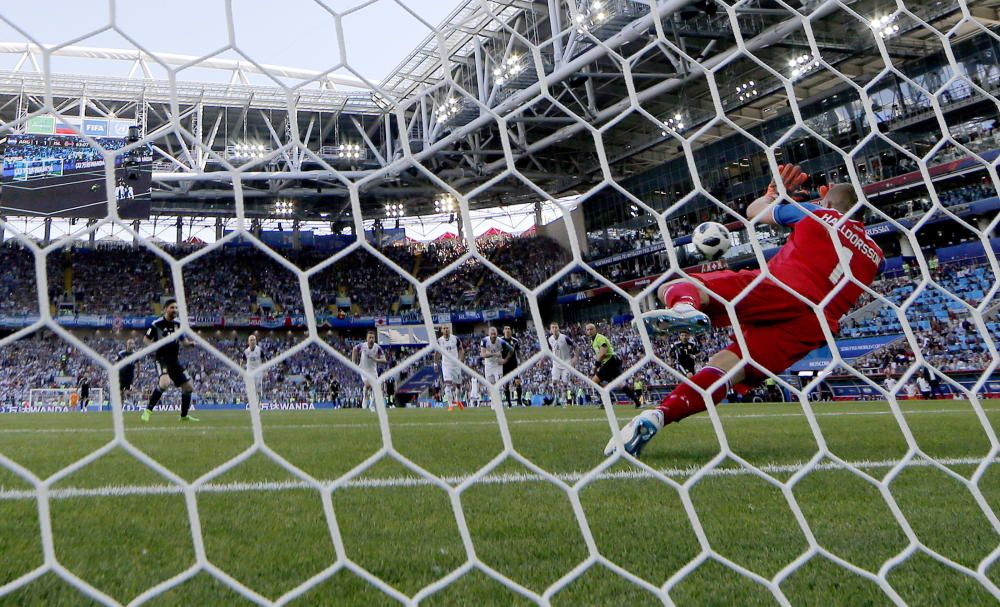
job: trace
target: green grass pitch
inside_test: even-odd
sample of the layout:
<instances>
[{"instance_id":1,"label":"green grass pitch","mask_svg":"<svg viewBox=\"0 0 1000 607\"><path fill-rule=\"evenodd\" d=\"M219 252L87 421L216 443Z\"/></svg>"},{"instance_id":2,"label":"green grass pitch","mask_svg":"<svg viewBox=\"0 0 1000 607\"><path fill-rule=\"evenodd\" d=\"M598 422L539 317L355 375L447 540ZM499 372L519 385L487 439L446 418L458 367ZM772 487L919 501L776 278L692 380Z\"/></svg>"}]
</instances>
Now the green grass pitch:
<instances>
[{"instance_id":1,"label":"green grass pitch","mask_svg":"<svg viewBox=\"0 0 1000 607\"><path fill-rule=\"evenodd\" d=\"M470 562L453 509L460 503L478 560L539 596L593 554L566 492L509 456L452 502L446 492L386 457L329 496L339 533L332 535L322 494L259 452L211 480L194 498L208 562L268 600L278 600L314 576L329 572L325 580L289 602L293 605L394 605L400 602L363 579L366 571L409 598ZM113 599L126 604L155 585L192 568L199 549L192 538L186 498L166 479L118 447L55 483L49 508L55 555L61 565ZM657 588L670 582L669 597L676 605L778 605L768 589L713 558L696 562L703 549L678 490L620 461L579 491L579 503L598 554ZM933 558L906 534L876 486L826 460L791 489L819 546L862 569L875 573L888 559L907 554L886 576L898 599L912 605L991 605L999 600L980 583ZM811 546L781 490L727 458L690 488L689 497L708 543L717 555L771 580ZM998 547L998 530L966 485L917 457L887 487L918 541L935 553L975 571ZM376 415L361 411L262 412L262 433L267 446L301 471L325 482L340 478L383 448L383 438ZM504 446L496 413L483 409L451 413L441 410L390 410L388 418L392 447L422 468L456 485L498 458ZM254 446L249 412L202 413L199 425L180 425L176 413L158 412L146 426L132 412L125 417L126 440L189 482ZM505 410L512 445L523 457L571 485L603 462L601 451L610 434L605 411L592 408ZM110 414L39 414L0 417L0 453L44 479L109 443L114 436ZM798 404L722 406L718 410L732 452L784 483L818 452L812 429ZM818 425L830 452L881 480L908 451L907 440L886 402L815 404ZM919 449L969 480L992 446L971 404L961 401L902 403L905 420ZM0 587L39 567L44 560L39 505L28 482L0 467ZM792 605L887 605L893 602L876 584L817 554L781 580L780 588ZM682 484L719 454L719 441L707 414L668 427L648 446L642 461ZM557 605L657 605L661 599L598 563L546 599ZM420 605L516 605L532 603L475 567L421 601ZM250 603L204 571L149 601L150 605L237 605ZM93 601L50 572L0 597L0 605L90 605ZM977 482L988 509L1000 511L1000 467L992 462ZM993 428L1000 424L1000 401L983 403ZM982 568L992 584L1000 584L1000 563ZM339 545L350 564L332 573ZM619 408L616 415L624 423L635 411ZM676 573L695 561L682 580Z\"/></svg>"}]
</instances>

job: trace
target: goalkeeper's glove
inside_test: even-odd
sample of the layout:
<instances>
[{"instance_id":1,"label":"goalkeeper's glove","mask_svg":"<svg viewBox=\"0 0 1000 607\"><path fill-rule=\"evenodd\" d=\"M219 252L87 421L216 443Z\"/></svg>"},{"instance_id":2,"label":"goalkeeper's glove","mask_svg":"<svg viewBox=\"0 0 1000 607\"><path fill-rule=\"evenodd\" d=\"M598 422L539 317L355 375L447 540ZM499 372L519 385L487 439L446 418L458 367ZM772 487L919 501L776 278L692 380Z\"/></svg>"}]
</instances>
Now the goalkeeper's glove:
<instances>
[{"instance_id":1,"label":"goalkeeper's glove","mask_svg":"<svg viewBox=\"0 0 1000 607\"><path fill-rule=\"evenodd\" d=\"M803 172L798 165L784 164L786 165L779 165L779 175L787 192L797 199L795 195L802 191L802 185L809 179L809 175ZM776 199L779 196L776 184L773 180L769 185L764 195L772 199Z\"/></svg>"}]
</instances>

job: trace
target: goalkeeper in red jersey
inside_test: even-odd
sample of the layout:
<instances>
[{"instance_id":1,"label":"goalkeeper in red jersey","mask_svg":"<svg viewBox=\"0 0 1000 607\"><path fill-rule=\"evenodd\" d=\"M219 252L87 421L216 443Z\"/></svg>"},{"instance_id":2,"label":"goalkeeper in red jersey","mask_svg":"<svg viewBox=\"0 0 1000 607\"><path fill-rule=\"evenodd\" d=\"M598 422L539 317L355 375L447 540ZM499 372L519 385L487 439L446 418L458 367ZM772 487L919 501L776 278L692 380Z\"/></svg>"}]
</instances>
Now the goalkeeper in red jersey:
<instances>
[{"instance_id":1,"label":"goalkeeper in red jersey","mask_svg":"<svg viewBox=\"0 0 1000 607\"><path fill-rule=\"evenodd\" d=\"M731 320L724 305L715 299L732 301L743 295L733 306L739 329L745 340L746 354L736 341L714 355L705 366L663 399L659 406L634 418L620 431L626 452L638 457L646 443L665 425L707 410L706 398L692 384L708 392L713 403L719 403L730 390L743 393L762 382L769 374L779 374L811 351L826 344L820 318L836 335L840 317L850 309L864 290L856 283L870 285L882 267L884 256L877 244L866 234L864 224L844 216L858 201L852 185L838 184L822 189L819 203L784 204L778 201L777 187L772 183L765 194L749 205L746 216L760 223L792 227L787 241L767 264L768 276L759 281L761 270L722 271L689 275L689 279L667 282L658 289L657 296L666 308L644 314L644 319L653 334L681 330L704 332L712 326L730 326ZM796 192L808 178L797 165L781 165L778 169L786 192ZM606 456L614 452L617 447L613 437L605 449ZM821 315L789 289L808 302L820 304Z\"/></svg>"}]
</instances>

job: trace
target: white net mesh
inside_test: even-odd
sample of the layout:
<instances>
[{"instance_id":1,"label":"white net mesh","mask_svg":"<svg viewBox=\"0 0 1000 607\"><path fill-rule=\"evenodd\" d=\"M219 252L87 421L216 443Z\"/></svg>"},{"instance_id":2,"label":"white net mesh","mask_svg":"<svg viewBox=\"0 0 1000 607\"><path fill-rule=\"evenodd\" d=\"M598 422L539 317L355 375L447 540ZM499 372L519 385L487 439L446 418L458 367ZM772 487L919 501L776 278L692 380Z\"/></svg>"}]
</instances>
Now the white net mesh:
<instances>
[{"instance_id":1,"label":"white net mesh","mask_svg":"<svg viewBox=\"0 0 1000 607\"><path fill-rule=\"evenodd\" d=\"M112 4L107 23L132 50L83 49L83 35L59 47L40 46L12 20L14 71L4 75L4 368L36 376L74 374L73 364L28 354L50 352L86 366L111 403L110 423L62 455L72 459L33 467L0 442L2 504L29 504L30 531L9 530L10 545L41 543L39 562L0 580L0 598L14 602L189 603L191 596L259 603L334 602L336 581L359 602L704 602L717 581L725 603L793 603L803 584L876 587L877 601L950 603L949 596L913 593L916 576L955 592L967 604L996 598L998 443L985 395L996 395L998 51L995 3L626 1L464 2L437 28L405 1L302 7L301 19L329 19L339 66L324 73L273 67L244 52L236 6L216 26L228 32L227 48L198 58L153 53L129 37ZM730 413L709 405L710 431L693 419L661 441L680 441L656 464L620 452L582 470L548 467L567 440L546 445L545 424L567 427L564 435L595 420L568 416L531 421L503 406L527 401L604 405L601 440L583 447L596 454L624 420L614 411L627 386L644 391L647 405L688 379L665 343L632 319L655 307L653 294L666 281L717 268L696 264L685 239L706 218L729 224L738 234L727 260L760 265L784 231L747 218L744 210L786 161L803 165L818 181L851 183L860 200L850 214L868 220L871 235L893 234L885 279L861 285L840 337L868 341L861 357L821 322L828 345L838 344L796 373L771 369L768 390L802 406L792 410ZM127 300L151 302L157 313L176 295L183 335L195 342L186 370L207 419L215 407L244 410L250 421L212 427L222 437L211 465L186 465L178 452L198 453L190 437L165 447L145 440L158 426L132 427L152 387L152 344L124 349L121 332L144 330ZM162 565L156 583L138 587L70 565L61 501L90 498L134 499L189 533L192 556L141 557ZM355 555L374 545L390 545L399 537L358 534L358 501L376 525L406 513L388 511L377 488L421 488L435 494L400 509L424 511L410 526L410 541L438 548L440 529L454 530L459 540L422 555L431 572L415 582ZM348 32L360 13L402 14L430 30L424 42L380 84L365 80L353 64ZM307 538L280 585L234 576L222 562L241 545L205 535L211 528L268 529L267 543ZM569 351L548 339L550 320L573 326L600 318L627 369L605 386L590 380L590 344ZM522 355L515 371L468 362L487 355L488 342L437 340L441 325L521 323ZM337 421L346 436L363 436L366 453L333 453L321 422L268 418L268 409L374 406L377 419ZM490 416L445 421L443 433L410 434L423 420L390 416L389 406L412 401L491 404ZM846 485L859 495L846 504L880 509L893 531L831 534L830 521L853 514L810 509ZM606 510L592 496L664 495L655 526L683 527L687 536L637 537L634 513ZM71 58L100 56L129 61L138 79L90 78L84 90L57 71ZM24 217L46 180L71 178L78 204L43 212L92 218L83 222ZM882 415L894 447L853 450L836 424ZM963 407L910 408L903 397L928 367ZM505 234L482 235L518 203L533 205L525 213L539 237L516 244ZM796 415L810 448L781 452L783 435L735 430L735 423L762 427ZM243 528L206 506L234 494L265 513ZM451 225L451 242L388 244L404 235L388 226ZM810 403L822 392L855 400L886 400L885 409L820 410ZM322 519L253 500L320 496ZM388 360L338 324L344 316L367 318ZM297 329L262 340L260 362L232 328ZM504 543L510 528L483 528L491 503L522 524L523 535ZM958 550L927 529L951 528L955 516L975 518L949 535L979 534ZM560 511L575 539L531 535L553 529L535 520ZM229 84L191 84L184 70L230 70ZM464 459L468 470L411 455L436 440L447 458ZM75 428L6 428L13 438L62 436ZM937 437L921 419L962 411L965 425L944 425ZM733 320L735 339L746 350L737 306L748 293L719 302ZM19 377L4 376L4 409L20 410ZM900 502L898 486L931 493L917 509ZM821 319L837 292L817 303L783 284ZM69 595L30 594L47 578L73 590ZM334 249L308 251L301 241L319 235L338 240ZM525 563L503 568L482 554L519 554ZM478 428L494 431L488 449L462 436ZM686 428L702 439L702 453L683 453ZM168 392L159 411L180 408L180 391ZM966 453L941 446L945 437L974 444ZM724 332L700 342L706 352L726 343ZM629 550L645 556L646 567L622 564ZM774 449L744 455L748 442L773 443ZM60 147L56 158L38 158L40 146ZM577 543L547 560L546 546ZM219 595L191 585L210 577ZM93 478L107 458L120 468ZM133 220L150 203L156 220ZM725 520L757 521L736 531Z\"/></svg>"}]
</instances>

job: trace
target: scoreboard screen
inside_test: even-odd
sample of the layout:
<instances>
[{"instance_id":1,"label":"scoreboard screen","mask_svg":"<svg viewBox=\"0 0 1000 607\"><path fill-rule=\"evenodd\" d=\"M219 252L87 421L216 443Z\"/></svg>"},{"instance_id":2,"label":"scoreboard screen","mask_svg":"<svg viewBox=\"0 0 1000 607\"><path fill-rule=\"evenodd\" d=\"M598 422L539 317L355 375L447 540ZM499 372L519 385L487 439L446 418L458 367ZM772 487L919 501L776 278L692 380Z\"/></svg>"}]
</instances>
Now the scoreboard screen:
<instances>
[{"instance_id":1,"label":"scoreboard screen","mask_svg":"<svg viewBox=\"0 0 1000 607\"><path fill-rule=\"evenodd\" d=\"M100 218L107 214L106 164L101 153L84 138L72 135L11 134L3 139L3 161L0 179L0 212L9 216ZM150 216L152 173L152 153L149 147L140 147L126 154L115 157L115 190L112 194L117 201L119 215L125 219L144 219ZM125 138L102 137L93 139L108 151L125 147Z\"/></svg>"}]
</instances>

